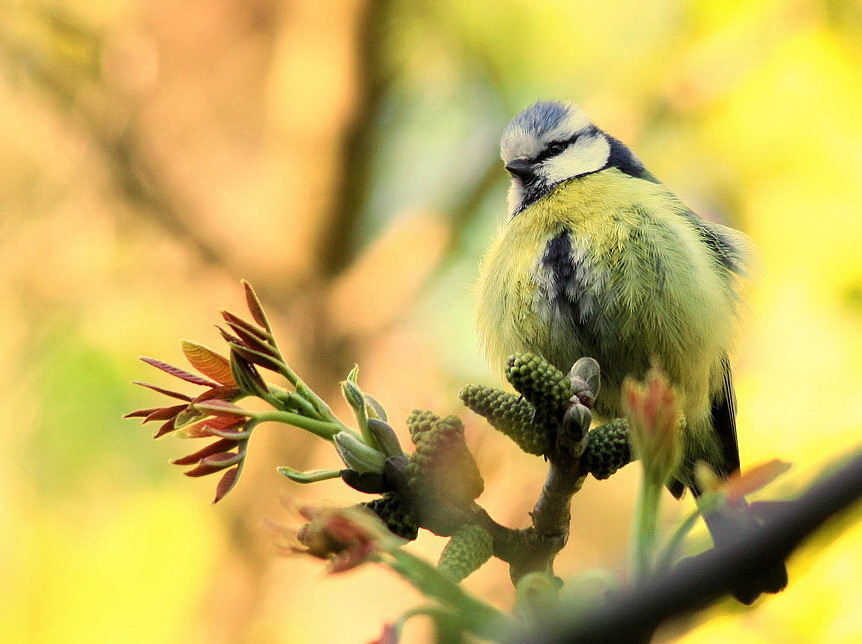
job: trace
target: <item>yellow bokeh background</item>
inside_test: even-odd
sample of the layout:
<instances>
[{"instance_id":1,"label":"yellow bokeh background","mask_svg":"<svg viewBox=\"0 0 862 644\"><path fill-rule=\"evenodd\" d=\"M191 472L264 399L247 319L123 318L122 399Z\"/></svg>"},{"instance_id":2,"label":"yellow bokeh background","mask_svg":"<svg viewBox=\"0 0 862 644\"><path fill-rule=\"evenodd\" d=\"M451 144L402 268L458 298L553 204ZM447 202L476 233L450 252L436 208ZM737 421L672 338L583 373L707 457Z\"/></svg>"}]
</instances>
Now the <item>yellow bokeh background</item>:
<instances>
[{"instance_id":1,"label":"yellow bokeh background","mask_svg":"<svg viewBox=\"0 0 862 644\"><path fill-rule=\"evenodd\" d=\"M481 502L501 523L523 527L544 475L543 462L525 455L459 407L457 389L466 382L496 382L477 350L470 289L482 250L504 214L505 175L496 158L496 140L509 118L538 97L579 101L603 128L630 144L646 164L700 214L744 230L760 248L762 269L751 287L735 365L743 464L781 457L795 466L760 498L791 496L847 451L858 449L862 422L862 47L862 3L852 0L550 2L233 0L219 2L4 0L0 3L0 358L4 456L0 479L0 641L42 644L77 642L220 643L364 642L422 599L402 581L375 567L326 577L317 561L278 556L265 520L296 526L295 504L358 502L363 497L333 480L304 489L276 475L275 466L337 468L334 452L290 430L263 426L256 433L243 479L224 501L211 507L214 480L185 478L168 461L192 450L177 438L158 440L122 413L162 402L130 380L174 384L135 358L145 354L181 364L180 337L218 346L214 323L223 308L243 313L239 278L250 278L269 307L287 357L318 391L337 402L337 382L359 361L362 383L398 420L418 406L461 415L487 483ZM849 519L826 529L791 559L789 589L746 610L725 602L688 622L667 626L659 637L687 643L852 642L862 641L862 530ZM604 483L590 481L573 501L573 535L556 568L562 576L623 567L638 471L634 465ZM492 561L465 583L469 589L507 610L513 600L505 565ZM433 560L444 540L425 533L410 549ZM419 622L406 629L406 641L425 641L429 631ZM668 524L690 507L667 502Z\"/></svg>"}]
</instances>

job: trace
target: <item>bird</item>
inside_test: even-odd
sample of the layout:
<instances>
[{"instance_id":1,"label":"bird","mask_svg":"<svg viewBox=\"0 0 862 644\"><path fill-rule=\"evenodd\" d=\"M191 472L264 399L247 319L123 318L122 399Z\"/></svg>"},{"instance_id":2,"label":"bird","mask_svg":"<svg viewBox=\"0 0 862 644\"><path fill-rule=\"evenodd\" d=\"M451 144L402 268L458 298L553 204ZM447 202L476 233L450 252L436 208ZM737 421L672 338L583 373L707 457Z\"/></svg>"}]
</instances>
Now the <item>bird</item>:
<instances>
[{"instance_id":1,"label":"bird","mask_svg":"<svg viewBox=\"0 0 862 644\"><path fill-rule=\"evenodd\" d=\"M624 416L622 393L625 378L642 378L652 366L659 365L675 390L684 417L681 463L666 485L677 499L689 488L698 497L702 493L694 474L696 462L705 461L724 479L741 468L736 431L736 405L729 358L738 329L742 279L756 262L753 245L743 233L699 217L650 172L626 145L598 127L577 104L555 100L539 100L513 118L502 134L499 154L511 179L508 195L508 217L482 259L476 289L478 296L478 335L492 366L502 366L509 354L533 352L566 373L582 356L596 359L601 368L601 391L591 405L596 420L609 420ZM778 592L788 583L784 562L772 563L753 583L734 594L748 604L762 592ZM705 515L715 545L732 536L741 520L718 512Z\"/></svg>"}]
</instances>

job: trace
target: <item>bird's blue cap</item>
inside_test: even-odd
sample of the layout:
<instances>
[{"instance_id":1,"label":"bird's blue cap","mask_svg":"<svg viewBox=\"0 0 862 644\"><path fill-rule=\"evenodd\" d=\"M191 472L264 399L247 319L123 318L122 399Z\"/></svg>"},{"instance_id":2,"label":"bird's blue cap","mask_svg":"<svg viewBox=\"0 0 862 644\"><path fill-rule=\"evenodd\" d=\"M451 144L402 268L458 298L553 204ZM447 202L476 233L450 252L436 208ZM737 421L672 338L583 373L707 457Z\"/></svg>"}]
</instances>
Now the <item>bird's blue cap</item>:
<instances>
[{"instance_id":1,"label":"bird's blue cap","mask_svg":"<svg viewBox=\"0 0 862 644\"><path fill-rule=\"evenodd\" d=\"M512 120L507 127L503 135L504 139L517 131L524 132L531 132L540 137L559 126L564 119L571 114L574 106L570 103L554 100L539 100L516 116Z\"/></svg>"}]
</instances>

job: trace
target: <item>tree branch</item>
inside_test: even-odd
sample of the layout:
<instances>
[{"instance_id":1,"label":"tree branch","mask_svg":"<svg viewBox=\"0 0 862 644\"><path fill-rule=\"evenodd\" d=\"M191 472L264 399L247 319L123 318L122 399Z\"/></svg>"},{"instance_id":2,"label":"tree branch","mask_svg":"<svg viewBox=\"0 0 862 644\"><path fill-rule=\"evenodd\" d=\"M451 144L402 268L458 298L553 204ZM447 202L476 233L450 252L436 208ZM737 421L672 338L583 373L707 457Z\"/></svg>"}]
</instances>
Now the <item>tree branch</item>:
<instances>
[{"instance_id":1,"label":"tree branch","mask_svg":"<svg viewBox=\"0 0 862 644\"><path fill-rule=\"evenodd\" d=\"M751 576L763 568L766 562L786 559L810 536L832 518L849 508L862 497L862 452L834 472L816 482L797 499L776 505L763 526L740 532L734 541L682 561L671 572L621 594L617 599L576 621L570 616L526 634L520 634L508 641L522 644L576 642L583 644L618 642L648 642L655 630L665 621L700 610L732 592L740 580Z\"/></svg>"}]
</instances>

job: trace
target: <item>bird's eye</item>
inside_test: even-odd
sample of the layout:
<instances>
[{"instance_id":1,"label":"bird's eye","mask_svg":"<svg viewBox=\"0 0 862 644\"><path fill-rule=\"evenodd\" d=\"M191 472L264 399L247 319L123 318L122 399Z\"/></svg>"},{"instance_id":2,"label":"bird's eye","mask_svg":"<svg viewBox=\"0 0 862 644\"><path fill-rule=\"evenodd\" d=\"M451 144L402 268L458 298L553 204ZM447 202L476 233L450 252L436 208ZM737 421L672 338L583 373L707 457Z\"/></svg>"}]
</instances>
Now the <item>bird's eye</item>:
<instances>
[{"instance_id":1,"label":"bird's eye","mask_svg":"<svg viewBox=\"0 0 862 644\"><path fill-rule=\"evenodd\" d=\"M555 156L563 152L567 146L562 142L556 142L548 145L547 150L550 156Z\"/></svg>"}]
</instances>

